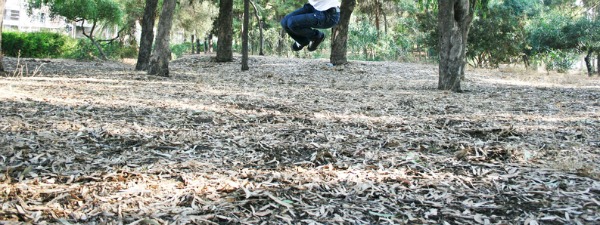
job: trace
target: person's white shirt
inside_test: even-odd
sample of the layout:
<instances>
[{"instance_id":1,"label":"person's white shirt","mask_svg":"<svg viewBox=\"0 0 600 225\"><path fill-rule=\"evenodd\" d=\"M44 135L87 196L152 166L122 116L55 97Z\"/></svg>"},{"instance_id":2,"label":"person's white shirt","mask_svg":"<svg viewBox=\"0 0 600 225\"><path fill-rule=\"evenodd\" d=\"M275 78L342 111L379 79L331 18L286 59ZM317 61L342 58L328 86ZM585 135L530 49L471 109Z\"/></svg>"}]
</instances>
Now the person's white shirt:
<instances>
[{"instance_id":1,"label":"person's white shirt","mask_svg":"<svg viewBox=\"0 0 600 225\"><path fill-rule=\"evenodd\" d=\"M317 10L321 11L325 11L331 8L340 6L340 1L338 0L309 0L309 4L310 4Z\"/></svg>"}]
</instances>

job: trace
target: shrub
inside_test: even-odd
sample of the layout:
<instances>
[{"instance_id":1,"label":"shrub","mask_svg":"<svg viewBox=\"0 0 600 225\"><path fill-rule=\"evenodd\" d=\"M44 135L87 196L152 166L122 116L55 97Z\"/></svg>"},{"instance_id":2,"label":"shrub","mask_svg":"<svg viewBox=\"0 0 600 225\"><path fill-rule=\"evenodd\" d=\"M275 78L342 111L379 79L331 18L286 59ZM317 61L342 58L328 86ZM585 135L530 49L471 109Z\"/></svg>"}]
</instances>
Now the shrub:
<instances>
[{"instance_id":1,"label":"shrub","mask_svg":"<svg viewBox=\"0 0 600 225\"><path fill-rule=\"evenodd\" d=\"M184 53L191 52L192 47L190 42L184 42L186 43L172 45L170 48L171 48L171 53L174 54L177 58L181 57Z\"/></svg>"},{"instance_id":2,"label":"shrub","mask_svg":"<svg viewBox=\"0 0 600 225\"><path fill-rule=\"evenodd\" d=\"M81 60L92 60L98 58L99 54L98 49L94 45L89 39L85 38L86 39L79 39L75 45L74 49L63 56L66 58L69 58ZM136 46L126 45L120 42L110 42L108 43L104 42L100 44L104 52L109 59L132 58L137 57L137 50Z\"/></svg>"},{"instance_id":3,"label":"shrub","mask_svg":"<svg viewBox=\"0 0 600 225\"><path fill-rule=\"evenodd\" d=\"M66 51L65 44L69 41L69 37L58 33L50 32L34 32L30 33L12 32L4 32L2 35L2 41L3 51L5 55L15 57L19 56L19 52L21 57L31 57L38 58L47 57L54 58L59 57Z\"/></svg>"}]
</instances>

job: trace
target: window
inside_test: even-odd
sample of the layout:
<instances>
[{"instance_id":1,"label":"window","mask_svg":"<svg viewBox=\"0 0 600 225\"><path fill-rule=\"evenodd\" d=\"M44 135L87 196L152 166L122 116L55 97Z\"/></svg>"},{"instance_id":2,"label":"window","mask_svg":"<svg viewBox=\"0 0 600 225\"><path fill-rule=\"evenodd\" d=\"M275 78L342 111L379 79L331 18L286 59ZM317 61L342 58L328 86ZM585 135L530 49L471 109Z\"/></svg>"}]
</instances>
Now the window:
<instances>
[{"instance_id":1,"label":"window","mask_svg":"<svg viewBox=\"0 0 600 225\"><path fill-rule=\"evenodd\" d=\"M19 18L20 14L18 10L11 10L9 11L11 12L6 14L8 15L10 20L19 20Z\"/></svg>"},{"instance_id":2,"label":"window","mask_svg":"<svg viewBox=\"0 0 600 225\"><path fill-rule=\"evenodd\" d=\"M40 19L38 20L42 23L45 23L46 21L46 14L45 13L41 13L40 15Z\"/></svg>"}]
</instances>

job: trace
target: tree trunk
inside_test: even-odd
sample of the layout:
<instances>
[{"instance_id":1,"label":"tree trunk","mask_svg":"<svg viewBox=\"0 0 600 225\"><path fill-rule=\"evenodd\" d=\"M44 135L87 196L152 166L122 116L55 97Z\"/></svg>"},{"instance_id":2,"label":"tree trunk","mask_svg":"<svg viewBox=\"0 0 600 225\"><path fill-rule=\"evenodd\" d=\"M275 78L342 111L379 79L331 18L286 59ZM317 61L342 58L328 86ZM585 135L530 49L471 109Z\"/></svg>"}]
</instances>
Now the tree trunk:
<instances>
[{"instance_id":1,"label":"tree trunk","mask_svg":"<svg viewBox=\"0 0 600 225\"><path fill-rule=\"evenodd\" d=\"M340 20L339 24L332 29L332 43L330 61L332 64L337 65L344 64L348 62L347 57L347 49L348 31L350 19L352 13L356 4L356 0L342 0L340 10Z\"/></svg>"},{"instance_id":2,"label":"tree trunk","mask_svg":"<svg viewBox=\"0 0 600 225\"><path fill-rule=\"evenodd\" d=\"M200 54L201 50L200 52L200 45L201 47L200 40L197 35L196 37L196 43L195 41L196 49L196 54Z\"/></svg>"},{"instance_id":3,"label":"tree trunk","mask_svg":"<svg viewBox=\"0 0 600 225\"><path fill-rule=\"evenodd\" d=\"M450 90L456 92L461 92L460 79L465 67L465 58L468 30L470 25L469 0L438 0L439 11L438 18L440 60L439 65L439 78L438 89L443 90Z\"/></svg>"},{"instance_id":4,"label":"tree trunk","mask_svg":"<svg viewBox=\"0 0 600 225\"><path fill-rule=\"evenodd\" d=\"M253 1L250 1L254 9L255 15L256 18L259 24L259 36L260 40L259 47L259 55L264 55L263 48L264 44L264 40L263 31L264 23L260 18L257 7Z\"/></svg>"},{"instance_id":5,"label":"tree trunk","mask_svg":"<svg viewBox=\"0 0 600 225\"><path fill-rule=\"evenodd\" d=\"M154 25L156 17L156 11L158 3L158 0L146 0L146 6L145 4L144 14L141 23L141 35L140 46L138 54L138 57L135 69L139 71L147 70L152 50L152 46L154 38Z\"/></svg>"},{"instance_id":6,"label":"tree trunk","mask_svg":"<svg viewBox=\"0 0 600 225\"><path fill-rule=\"evenodd\" d=\"M277 52L278 56L281 56L283 52L284 46L285 45L284 42L286 33L284 29L282 28L281 27L279 34L279 38L277 46Z\"/></svg>"},{"instance_id":7,"label":"tree trunk","mask_svg":"<svg viewBox=\"0 0 600 225\"><path fill-rule=\"evenodd\" d=\"M379 6L379 2L380 1L376 0L374 8L375 8L375 22L377 34L378 37L380 34L380 22L379 13L380 15Z\"/></svg>"},{"instance_id":8,"label":"tree trunk","mask_svg":"<svg viewBox=\"0 0 600 225\"><path fill-rule=\"evenodd\" d=\"M95 21L93 21L91 29L89 34L86 34L85 29L82 29L82 34L89 39L92 43L97 49L99 53L102 60L107 60L108 58L104 52L102 48L99 43L95 40L94 36L94 32L96 28L97 24L97 22ZM85 20L81 20L81 26L84 27Z\"/></svg>"},{"instance_id":9,"label":"tree trunk","mask_svg":"<svg viewBox=\"0 0 600 225\"><path fill-rule=\"evenodd\" d=\"M596 59L597 61L596 60L597 64L596 68L597 70L598 76L600 76L600 49L598 52L597 50L597 55ZM600 11L600 6L599 9Z\"/></svg>"},{"instance_id":10,"label":"tree trunk","mask_svg":"<svg viewBox=\"0 0 600 225\"><path fill-rule=\"evenodd\" d=\"M156 39L156 46L152 54L149 66L148 74L169 77L169 70L168 65L171 58L171 52L169 47L170 41L170 32L172 25L173 16L176 4L176 0L164 0L159 22L158 27Z\"/></svg>"},{"instance_id":11,"label":"tree trunk","mask_svg":"<svg viewBox=\"0 0 600 225\"><path fill-rule=\"evenodd\" d=\"M241 70L244 71L249 69L248 62L248 40L249 20L249 1L251 0L244 0L244 14L243 18L242 37L242 66Z\"/></svg>"},{"instance_id":12,"label":"tree trunk","mask_svg":"<svg viewBox=\"0 0 600 225\"><path fill-rule=\"evenodd\" d=\"M233 7L233 0L220 0L219 6L219 10L218 23L219 29L217 47L216 62L229 62L233 60L232 44L233 36L233 17L232 13Z\"/></svg>"},{"instance_id":13,"label":"tree trunk","mask_svg":"<svg viewBox=\"0 0 600 225\"><path fill-rule=\"evenodd\" d=\"M591 50L593 49L588 49L587 54L584 59L586 66L588 74L589 77L593 76L593 71L591 59L593 51Z\"/></svg>"},{"instance_id":14,"label":"tree trunk","mask_svg":"<svg viewBox=\"0 0 600 225\"><path fill-rule=\"evenodd\" d=\"M4 73L5 71L5 69L3 63L2 44L1 46L2 40L2 31L4 14L5 2L5 0L0 0L0 75Z\"/></svg>"},{"instance_id":15,"label":"tree trunk","mask_svg":"<svg viewBox=\"0 0 600 225\"><path fill-rule=\"evenodd\" d=\"M195 47L194 43L195 37L192 33L191 38L191 53L194 54L195 52Z\"/></svg>"},{"instance_id":16,"label":"tree trunk","mask_svg":"<svg viewBox=\"0 0 600 225\"><path fill-rule=\"evenodd\" d=\"M209 53L213 53L214 52L213 45L213 35L214 34L210 33L208 39L208 51Z\"/></svg>"}]
</instances>

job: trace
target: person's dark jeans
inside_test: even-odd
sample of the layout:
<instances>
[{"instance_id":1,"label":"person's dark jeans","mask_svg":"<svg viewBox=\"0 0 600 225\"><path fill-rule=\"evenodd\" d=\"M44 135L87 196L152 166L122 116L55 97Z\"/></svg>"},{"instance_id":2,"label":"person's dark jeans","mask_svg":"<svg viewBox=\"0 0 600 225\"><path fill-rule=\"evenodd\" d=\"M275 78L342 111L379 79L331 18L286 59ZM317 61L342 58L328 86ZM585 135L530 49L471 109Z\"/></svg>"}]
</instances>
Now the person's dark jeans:
<instances>
[{"instance_id":1,"label":"person's dark jeans","mask_svg":"<svg viewBox=\"0 0 600 225\"><path fill-rule=\"evenodd\" d=\"M323 29L331 28L339 22L340 15L339 11L334 8L326 11L318 11L311 5L307 3L301 8L287 15L280 21L283 28L295 41L304 46L308 45L310 41L315 40L321 37L321 32L312 28Z\"/></svg>"}]
</instances>

